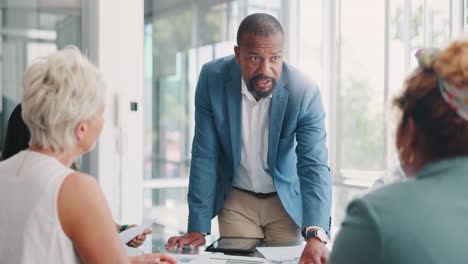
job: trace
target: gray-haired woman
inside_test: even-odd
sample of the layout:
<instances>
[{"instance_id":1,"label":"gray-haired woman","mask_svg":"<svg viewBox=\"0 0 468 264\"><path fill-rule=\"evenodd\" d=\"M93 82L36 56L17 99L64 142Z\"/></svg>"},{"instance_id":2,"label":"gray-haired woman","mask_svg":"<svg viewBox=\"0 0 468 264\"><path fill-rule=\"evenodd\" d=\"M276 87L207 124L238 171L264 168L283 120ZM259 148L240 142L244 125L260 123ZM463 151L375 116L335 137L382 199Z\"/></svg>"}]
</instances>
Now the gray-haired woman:
<instances>
[{"instance_id":1,"label":"gray-haired woman","mask_svg":"<svg viewBox=\"0 0 468 264\"><path fill-rule=\"evenodd\" d=\"M91 176L70 169L70 165L81 155L93 149L103 126L105 84L98 69L82 56L76 48L70 47L38 60L28 67L23 78L22 116L31 133L30 148L0 163L0 227L0 255L6 263L78 263L82 261L86 263L153 263L161 261L176 263L173 259L161 254L149 254L130 258L126 256L117 234L108 206L97 182Z\"/></svg>"}]
</instances>

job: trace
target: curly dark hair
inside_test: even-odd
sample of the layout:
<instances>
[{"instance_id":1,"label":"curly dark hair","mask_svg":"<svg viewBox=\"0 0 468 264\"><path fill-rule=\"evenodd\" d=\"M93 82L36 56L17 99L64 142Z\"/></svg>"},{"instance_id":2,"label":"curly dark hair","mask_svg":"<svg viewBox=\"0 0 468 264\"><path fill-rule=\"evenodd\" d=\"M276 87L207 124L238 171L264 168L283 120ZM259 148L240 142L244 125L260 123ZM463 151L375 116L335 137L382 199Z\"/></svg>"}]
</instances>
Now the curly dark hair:
<instances>
[{"instance_id":1,"label":"curly dark hair","mask_svg":"<svg viewBox=\"0 0 468 264\"><path fill-rule=\"evenodd\" d=\"M457 83L464 87L468 87L468 41L456 41L436 56L429 67L424 69L420 68L416 69L413 73L406 81L403 93L395 98L393 103L402 113L401 126L405 126L409 116L413 119L416 125L424 136L425 145L425 149L431 157L438 158L446 158L464 155L468 155L468 122L456 113L442 97L439 86L439 79L443 78Z\"/></svg>"}]
</instances>

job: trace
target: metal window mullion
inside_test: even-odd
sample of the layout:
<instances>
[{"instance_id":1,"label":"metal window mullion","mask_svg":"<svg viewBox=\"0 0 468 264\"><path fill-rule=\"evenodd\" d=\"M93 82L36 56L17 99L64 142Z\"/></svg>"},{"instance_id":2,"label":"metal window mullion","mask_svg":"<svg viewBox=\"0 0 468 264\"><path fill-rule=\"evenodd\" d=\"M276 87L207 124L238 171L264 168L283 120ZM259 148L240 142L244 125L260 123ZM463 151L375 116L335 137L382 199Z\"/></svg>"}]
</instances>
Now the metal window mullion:
<instances>
[{"instance_id":1,"label":"metal window mullion","mask_svg":"<svg viewBox=\"0 0 468 264\"><path fill-rule=\"evenodd\" d=\"M336 31L334 35L336 43L337 44L332 46L336 48L335 56L333 61L336 68L336 74L332 80L334 85L333 93L334 103L336 107L335 117L336 125L335 127L336 131L341 131L342 118L341 113L341 99L340 95L342 72L342 35L341 20L342 8L342 4L341 0L336 0L336 6L334 6L336 13L335 12L336 19L334 20L336 23L334 26ZM342 167L342 163L341 150L342 145L340 141L341 137L338 137L338 133L335 134L336 138L335 140L336 148L336 154L335 160L338 172L339 172L340 178L342 178L341 171Z\"/></svg>"},{"instance_id":2,"label":"metal window mullion","mask_svg":"<svg viewBox=\"0 0 468 264\"><path fill-rule=\"evenodd\" d=\"M296 51L297 49L296 56L297 56L296 61L299 64L300 41L299 38L301 30L300 15L300 10L301 2L302 1L298 0L296 2L296 18L297 32L296 30L297 39L295 47Z\"/></svg>"},{"instance_id":3,"label":"metal window mullion","mask_svg":"<svg viewBox=\"0 0 468 264\"><path fill-rule=\"evenodd\" d=\"M281 4L280 10L279 10L277 19L279 20L283 27L283 31L284 31L286 37L285 42L285 51L284 56L287 60L288 61L293 64L296 64L296 61L292 58L291 53L291 48L290 50L291 45L294 41L293 39L294 37L291 31L291 24L290 18L293 17L289 14L292 12L291 7L290 1L286 2L282 0L280 6Z\"/></svg>"},{"instance_id":4,"label":"metal window mullion","mask_svg":"<svg viewBox=\"0 0 468 264\"><path fill-rule=\"evenodd\" d=\"M191 22L191 47L196 47L198 51L199 39L199 30L198 32L199 26L199 16L200 18L199 9L197 3L192 1L191 6L191 11L192 15Z\"/></svg>"},{"instance_id":5,"label":"metal window mullion","mask_svg":"<svg viewBox=\"0 0 468 264\"><path fill-rule=\"evenodd\" d=\"M423 0L423 9L422 16L423 34L423 47L427 47L431 44L429 42L430 38L429 23L429 13L430 11L428 5L428 0Z\"/></svg>"},{"instance_id":6,"label":"metal window mullion","mask_svg":"<svg viewBox=\"0 0 468 264\"><path fill-rule=\"evenodd\" d=\"M454 1L450 0L449 5L449 24L450 22L449 27L449 39L452 39L453 35L453 2Z\"/></svg>"},{"instance_id":7,"label":"metal window mullion","mask_svg":"<svg viewBox=\"0 0 468 264\"><path fill-rule=\"evenodd\" d=\"M408 74L410 69L411 49L411 37L412 13L411 0L406 0L405 3L404 13L403 34L404 43L405 55L405 74Z\"/></svg>"},{"instance_id":8,"label":"metal window mullion","mask_svg":"<svg viewBox=\"0 0 468 264\"><path fill-rule=\"evenodd\" d=\"M227 41L231 40L231 35L232 37L234 33L230 31L232 31L232 29L230 25L232 21L232 16L231 18L232 13L231 4L230 0L225 2L226 6L226 34L225 38Z\"/></svg>"},{"instance_id":9,"label":"metal window mullion","mask_svg":"<svg viewBox=\"0 0 468 264\"><path fill-rule=\"evenodd\" d=\"M390 18L391 15L390 10L390 0L385 0L384 17L384 70L384 96L383 113L385 113L389 105L390 83L389 77L390 75ZM384 168L388 169L391 165L391 149L390 144L392 144L391 138L392 134L385 120L382 120L384 129L384 144L385 162Z\"/></svg>"},{"instance_id":10,"label":"metal window mullion","mask_svg":"<svg viewBox=\"0 0 468 264\"><path fill-rule=\"evenodd\" d=\"M285 31L286 39L286 50L285 57L290 63L294 65L299 63L299 24L300 14L298 6L299 4L299 0L295 0L287 1L281 0L282 9L281 16L283 27Z\"/></svg>"},{"instance_id":11,"label":"metal window mullion","mask_svg":"<svg viewBox=\"0 0 468 264\"><path fill-rule=\"evenodd\" d=\"M248 13L248 0L239 0L239 15L240 21L238 22L242 21L242 19L246 17Z\"/></svg>"},{"instance_id":12,"label":"metal window mullion","mask_svg":"<svg viewBox=\"0 0 468 264\"><path fill-rule=\"evenodd\" d=\"M453 38L458 38L463 34L465 26L465 17L466 15L465 4L464 0L451 0L450 3L450 36L453 40Z\"/></svg>"},{"instance_id":13,"label":"metal window mullion","mask_svg":"<svg viewBox=\"0 0 468 264\"><path fill-rule=\"evenodd\" d=\"M329 89L323 89L329 102L328 107L329 125L330 135L329 139L330 153L330 157L329 157L332 173L335 177L335 181L342 181L340 172L339 151L338 133L337 132L339 128L338 99L338 82L340 74L340 48L338 37L340 33L340 11L339 13L340 0L322 0L322 7L323 12L322 22L322 32L323 36L322 45L323 52L322 63L324 69L323 74L323 86Z\"/></svg>"}]
</instances>

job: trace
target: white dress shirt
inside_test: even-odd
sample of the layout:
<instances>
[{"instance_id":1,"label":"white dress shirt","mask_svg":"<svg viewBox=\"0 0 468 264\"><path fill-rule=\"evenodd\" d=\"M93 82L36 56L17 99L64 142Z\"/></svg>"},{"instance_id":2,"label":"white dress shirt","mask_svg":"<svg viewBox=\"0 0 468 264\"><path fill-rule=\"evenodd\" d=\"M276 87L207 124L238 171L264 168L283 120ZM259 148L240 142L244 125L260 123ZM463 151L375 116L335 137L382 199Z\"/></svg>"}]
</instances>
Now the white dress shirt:
<instances>
[{"instance_id":1,"label":"white dress shirt","mask_svg":"<svg viewBox=\"0 0 468 264\"><path fill-rule=\"evenodd\" d=\"M257 101L254 97L248 90L245 82L242 78L242 117L241 159L237 174L233 180L233 186L246 190L258 193L267 193L276 192L272 177L267 163L268 149L269 125L270 106L272 95Z\"/></svg>"},{"instance_id":2,"label":"white dress shirt","mask_svg":"<svg viewBox=\"0 0 468 264\"><path fill-rule=\"evenodd\" d=\"M268 149L270 106L272 95L257 101L251 93L249 92L245 81L241 78L242 108L242 120L241 159L237 174L233 180L233 186L242 189L251 191L257 193L267 193L276 192L272 177L267 163ZM316 226L309 226L306 230L306 234L312 229L316 228L325 232L323 228Z\"/></svg>"}]
</instances>

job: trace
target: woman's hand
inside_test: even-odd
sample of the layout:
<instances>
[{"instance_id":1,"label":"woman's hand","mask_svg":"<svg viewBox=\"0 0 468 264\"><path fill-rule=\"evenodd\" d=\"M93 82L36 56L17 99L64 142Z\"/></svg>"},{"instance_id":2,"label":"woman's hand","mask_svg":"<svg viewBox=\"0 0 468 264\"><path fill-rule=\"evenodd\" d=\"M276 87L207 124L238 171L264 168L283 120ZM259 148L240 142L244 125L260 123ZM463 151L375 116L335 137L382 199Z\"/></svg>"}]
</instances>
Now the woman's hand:
<instances>
[{"instance_id":1,"label":"woman's hand","mask_svg":"<svg viewBox=\"0 0 468 264\"><path fill-rule=\"evenodd\" d=\"M146 254L138 256L129 257L131 263L134 264L149 264L149 263L153 264L157 263L162 264L176 264L177 262L176 260L164 254L158 253L154 253L156 254Z\"/></svg>"},{"instance_id":2,"label":"woman's hand","mask_svg":"<svg viewBox=\"0 0 468 264\"><path fill-rule=\"evenodd\" d=\"M151 234L152 233L152 229L150 228L148 229L147 229L141 234L132 239L131 241L127 243L128 246L136 248L141 246L144 242L147 234ZM127 230L131 228L138 226L136 225L130 225L124 230Z\"/></svg>"}]
</instances>

